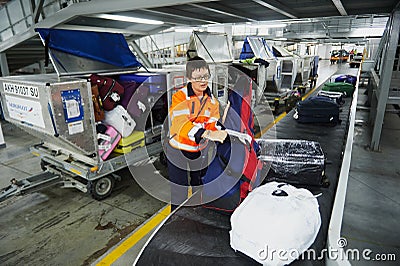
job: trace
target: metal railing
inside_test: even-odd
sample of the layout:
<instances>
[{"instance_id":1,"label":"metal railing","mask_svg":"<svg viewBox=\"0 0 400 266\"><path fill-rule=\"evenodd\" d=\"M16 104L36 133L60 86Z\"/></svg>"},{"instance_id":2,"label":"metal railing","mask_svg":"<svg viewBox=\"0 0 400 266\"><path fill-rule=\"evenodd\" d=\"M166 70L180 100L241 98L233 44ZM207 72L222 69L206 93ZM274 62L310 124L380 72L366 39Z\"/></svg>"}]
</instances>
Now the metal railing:
<instances>
[{"instance_id":1,"label":"metal railing","mask_svg":"<svg viewBox=\"0 0 400 266\"><path fill-rule=\"evenodd\" d=\"M14 36L14 35L22 33L30 29L31 26L35 24L34 14L35 12L35 6L32 6L32 2L29 0L14 0L7 3L7 4L0 8L0 17L7 18L0 23L0 41L4 42ZM86 2L87 0L83 1L79 0L48 0L43 2L43 6L38 9L39 14L37 15L38 21L42 20L47 17L52 15L63 8L73 3ZM34 4L39 5L41 0L33 2L39 2Z\"/></svg>"},{"instance_id":2,"label":"metal railing","mask_svg":"<svg viewBox=\"0 0 400 266\"><path fill-rule=\"evenodd\" d=\"M341 169L340 172L334 203L328 230L327 250L335 250L337 255L336 259L327 257L326 265L331 266L345 266L350 265L342 241L341 233L346 195L352 152L356 112L358 97L358 91L361 72L361 68L360 66L357 76L357 81L351 106L349 118L349 126L348 131Z\"/></svg>"}]
</instances>

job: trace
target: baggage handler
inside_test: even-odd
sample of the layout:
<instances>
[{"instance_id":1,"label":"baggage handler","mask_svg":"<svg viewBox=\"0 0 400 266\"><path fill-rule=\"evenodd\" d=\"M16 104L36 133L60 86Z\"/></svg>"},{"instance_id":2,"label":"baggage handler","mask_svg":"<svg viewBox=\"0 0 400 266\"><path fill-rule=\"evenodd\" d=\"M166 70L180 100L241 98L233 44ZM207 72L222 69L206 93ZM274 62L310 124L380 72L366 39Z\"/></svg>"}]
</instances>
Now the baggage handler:
<instances>
[{"instance_id":1,"label":"baggage handler","mask_svg":"<svg viewBox=\"0 0 400 266\"><path fill-rule=\"evenodd\" d=\"M219 101L213 96L208 84L210 77L210 70L208 65L204 59L197 56L188 60L186 67L186 75L189 81L185 87L173 94L172 101L169 112L169 116L171 123L169 135L169 142L166 146L167 163L169 179L171 183L171 212L187 199L189 183L192 187L193 193L199 190L202 184L202 176L206 173L208 161L207 153L207 148L208 140L223 142L228 135L219 121L220 116L219 111Z\"/></svg>"}]
</instances>

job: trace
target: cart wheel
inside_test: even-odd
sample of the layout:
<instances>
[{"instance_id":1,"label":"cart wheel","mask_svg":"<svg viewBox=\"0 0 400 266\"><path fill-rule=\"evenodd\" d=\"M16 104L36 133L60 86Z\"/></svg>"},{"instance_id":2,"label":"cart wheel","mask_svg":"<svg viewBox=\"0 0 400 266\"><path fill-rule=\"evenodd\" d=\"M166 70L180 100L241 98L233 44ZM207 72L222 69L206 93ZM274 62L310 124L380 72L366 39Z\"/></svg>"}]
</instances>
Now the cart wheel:
<instances>
[{"instance_id":1,"label":"cart wheel","mask_svg":"<svg viewBox=\"0 0 400 266\"><path fill-rule=\"evenodd\" d=\"M90 194L91 192L93 198L97 200L101 200L107 197L111 194L115 182L114 177L110 176L105 176L103 177L98 179L92 182L90 186Z\"/></svg>"},{"instance_id":2,"label":"cart wheel","mask_svg":"<svg viewBox=\"0 0 400 266\"><path fill-rule=\"evenodd\" d=\"M40 166L42 170L42 171L46 171L47 169L47 167L46 166L50 164L42 160L40 162Z\"/></svg>"},{"instance_id":3,"label":"cart wheel","mask_svg":"<svg viewBox=\"0 0 400 266\"><path fill-rule=\"evenodd\" d=\"M167 158L164 152L160 152L159 159L161 164L165 166L167 166Z\"/></svg>"}]
</instances>

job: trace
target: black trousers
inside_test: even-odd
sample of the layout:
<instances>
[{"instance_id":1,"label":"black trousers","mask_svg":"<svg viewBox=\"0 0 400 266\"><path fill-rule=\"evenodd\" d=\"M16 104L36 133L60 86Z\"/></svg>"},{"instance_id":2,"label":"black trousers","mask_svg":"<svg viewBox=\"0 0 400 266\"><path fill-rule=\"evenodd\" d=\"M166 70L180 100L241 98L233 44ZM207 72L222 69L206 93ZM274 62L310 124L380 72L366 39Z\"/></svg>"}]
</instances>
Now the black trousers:
<instances>
[{"instance_id":1,"label":"black trousers","mask_svg":"<svg viewBox=\"0 0 400 266\"><path fill-rule=\"evenodd\" d=\"M190 152L178 150L169 146L167 149L167 163L169 179L171 183L171 211L181 204L187 199L189 186L192 186L192 191L193 193L200 189L202 184L202 176L204 176L207 170L207 164L208 160L207 156L207 152Z\"/></svg>"}]
</instances>

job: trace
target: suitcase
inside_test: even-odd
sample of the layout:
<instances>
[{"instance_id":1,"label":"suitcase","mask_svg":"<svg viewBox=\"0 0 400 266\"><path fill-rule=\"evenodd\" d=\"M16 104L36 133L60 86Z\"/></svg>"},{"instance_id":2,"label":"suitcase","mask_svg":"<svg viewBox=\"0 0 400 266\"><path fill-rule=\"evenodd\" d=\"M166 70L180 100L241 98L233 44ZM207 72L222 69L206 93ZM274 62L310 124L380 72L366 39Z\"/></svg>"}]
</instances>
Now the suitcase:
<instances>
[{"instance_id":1,"label":"suitcase","mask_svg":"<svg viewBox=\"0 0 400 266\"><path fill-rule=\"evenodd\" d=\"M91 86L92 95L93 107L95 122L98 122L104 120L105 116L104 114L104 110L102 106L102 103L101 98L99 94L98 87L97 85L93 85L95 86Z\"/></svg>"},{"instance_id":2,"label":"suitcase","mask_svg":"<svg viewBox=\"0 0 400 266\"><path fill-rule=\"evenodd\" d=\"M124 92L124 88L114 79L108 77L104 77L94 74L90 75L90 79L92 86L97 85L98 87L104 110L109 111L113 109L120 101L123 96Z\"/></svg>"},{"instance_id":3,"label":"suitcase","mask_svg":"<svg viewBox=\"0 0 400 266\"><path fill-rule=\"evenodd\" d=\"M112 126L121 134L123 138L127 137L131 134L134 129L136 125L135 121L133 120L129 114L121 105L117 105L113 110L105 112L105 116L104 123L105 123Z\"/></svg>"},{"instance_id":4,"label":"suitcase","mask_svg":"<svg viewBox=\"0 0 400 266\"><path fill-rule=\"evenodd\" d=\"M134 149L145 146L145 136L143 131L133 131L132 134L127 137L123 138L120 139L117 146L114 150L114 152L121 154L125 154L130 152Z\"/></svg>"},{"instance_id":5,"label":"suitcase","mask_svg":"<svg viewBox=\"0 0 400 266\"><path fill-rule=\"evenodd\" d=\"M140 73L128 74L120 75L119 79L122 81L134 81L140 84L142 84L149 87L149 90L151 94L162 94L167 91L166 85L166 79L165 75L161 75L156 73L146 73L142 72L144 73Z\"/></svg>"},{"instance_id":6,"label":"suitcase","mask_svg":"<svg viewBox=\"0 0 400 266\"><path fill-rule=\"evenodd\" d=\"M340 106L344 104L345 102L343 98L344 97L343 93L339 92L323 91L319 91L317 95L318 96L328 97L329 98L333 100Z\"/></svg>"},{"instance_id":7,"label":"suitcase","mask_svg":"<svg viewBox=\"0 0 400 266\"><path fill-rule=\"evenodd\" d=\"M335 82L343 82L351 84L355 86L357 81L357 77L352 75L341 75L335 78Z\"/></svg>"},{"instance_id":8,"label":"suitcase","mask_svg":"<svg viewBox=\"0 0 400 266\"><path fill-rule=\"evenodd\" d=\"M325 83L322 89L324 91L326 91L341 92L345 94L345 97L352 97L354 90L355 89L353 85L348 83L340 82L335 82L331 83Z\"/></svg>"},{"instance_id":9,"label":"suitcase","mask_svg":"<svg viewBox=\"0 0 400 266\"><path fill-rule=\"evenodd\" d=\"M99 150L99 155L104 162L109 156L119 142L121 138L121 136L116 129L111 126L108 125L105 132L99 132L97 136L99 141L99 146L98 144Z\"/></svg>"},{"instance_id":10,"label":"suitcase","mask_svg":"<svg viewBox=\"0 0 400 266\"><path fill-rule=\"evenodd\" d=\"M340 123L339 114L339 105L333 100L329 98L325 97L317 96L313 96L315 97L310 97L303 101L297 103L295 112L293 116L299 123L313 123L330 124L335 125Z\"/></svg>"},{"instance_id":11,"label":"suitcase","mask_svg":"<svg viewBox=\"0 0 400 266\"><path fill-rule=\"evenodd\" d=\"M302 140L287 140L283 139L279 140L269 140L261 139L257 141L260 147L260 152L259 159L265 162L266 165L270 168L265 181L276 181L288 183L299 186L325 186L329 185L328 181L325 176L325 157L320 145L318 142Z\"/></svg>"},{"instance_id":12,"label":"suitcase","mask_svg":"<svg viewBox=\"0 0 400 266\"><path fill-rule=\"evenodd\" d=\"M128 103L126 108L128 112L132 117L137 118L141 117L145 113L149 113L150 111L149 100L148 102L149 87L148 87L144 85L140 85L133 94L130 99Z\"/></svg>"},{"instance_id":13,"label":"suitcase","mask_svg":"<svg viewBox=\"0 0 400 266\"><path fill-rule=\"evenodd\" d=\"M264 265L271 265L278 266L288 265L295 260L313 244L317 236L322 224L318 201L314 195L309 191L305 189L299 189L287 184L272 182L261 186L252 191L249 195L234 212L230 219L231 224L230 237L230 245L234 251L238 251L247 256ZM278 251L279 253L272 254L274 251Z\"/></svg>"}]
</instances>

